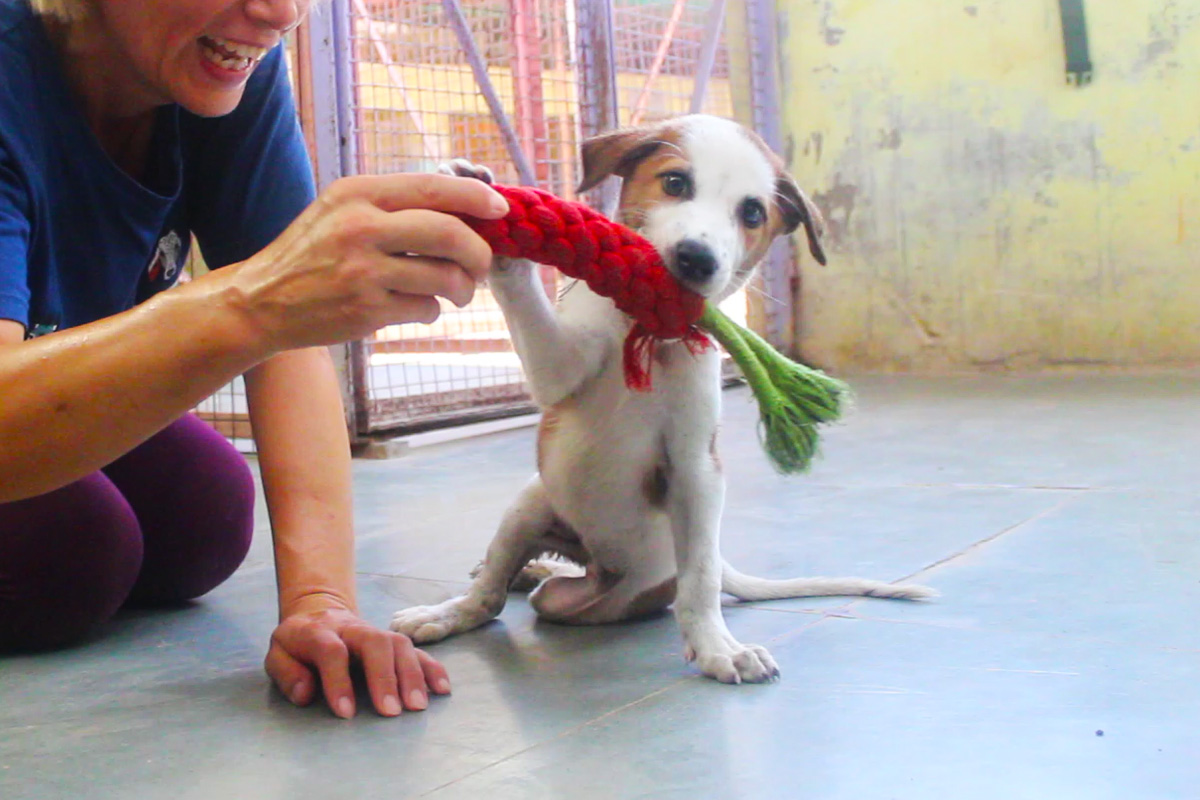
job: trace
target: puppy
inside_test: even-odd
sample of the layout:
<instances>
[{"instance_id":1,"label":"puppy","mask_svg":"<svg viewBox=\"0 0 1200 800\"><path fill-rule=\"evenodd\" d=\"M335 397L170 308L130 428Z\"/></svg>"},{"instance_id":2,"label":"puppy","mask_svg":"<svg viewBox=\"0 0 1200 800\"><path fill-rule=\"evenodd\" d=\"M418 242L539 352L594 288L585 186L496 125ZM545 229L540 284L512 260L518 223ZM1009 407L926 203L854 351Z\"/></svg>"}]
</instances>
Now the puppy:
<instances>
[{"instance_id":1,"label":"puppy","mask_svg":"<svg viewBox=\"0 0 1200 800\"><path fill-rule=\"evenodd\" d=\"M764 682L780 675L775 661L763 646L741 644L729 631L722 616L721 592L745 601L820 595L860 595L914 599L933 594L924 587L850 578L768 580L742 575L722 560L718 541L725 485L717 444L721 397L721 357L715 348L694 356L681 341L656 343L652 392L632 392L625 385L621 352L632 320L581 282L566 284L556 310L547 298L534 263L497 258L490 279L535 400L543 411L537 441L537 473L508 509L467 594L436 604L397 611L390 627L426 644L479 626L499 615L511 585L537 583L528 600L542 619L576 625L611 623L661 612L672 605L685 642L685 655L703 674L727 683ZM824 264L819 212L759 137L731 120L694 114L654 125L617 131L588 140L583 146L583 192L614 173L623 179L617 218L650 240L680 283L716 303L744 286L774 239L803 227L813 256ZM458 160L443 171L490 180L487 170Z\"/></svg>"}]
</instances>

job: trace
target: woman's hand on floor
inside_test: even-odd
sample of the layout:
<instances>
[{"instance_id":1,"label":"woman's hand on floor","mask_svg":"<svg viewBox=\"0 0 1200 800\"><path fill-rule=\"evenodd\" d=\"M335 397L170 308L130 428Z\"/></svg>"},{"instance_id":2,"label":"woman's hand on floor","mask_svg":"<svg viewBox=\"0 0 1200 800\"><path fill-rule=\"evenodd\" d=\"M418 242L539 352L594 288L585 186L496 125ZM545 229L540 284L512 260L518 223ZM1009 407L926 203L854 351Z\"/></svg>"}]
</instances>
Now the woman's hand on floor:
<instances>
[{"instance_id":1,"label":"woman's hand on floor","mask_svg":"<svg viewBox=\"0 0 1200 800\"><path fill-rule=\"evenodd\" d=\"M427 707L429 694L450 694L450 685L445 668L428 654L414 646L407 636L375 628L350 610L331 602L326 607L289 613L274 631L265 664L266 671L278 688L297 706L306 706L315 699L319 685L331 710L339 717L350 718L355 714L355 696L350 669L352 660L361 663L375 710L383 716L397 716L404 709L417 712Z\"/></svg>"}]
</instances>

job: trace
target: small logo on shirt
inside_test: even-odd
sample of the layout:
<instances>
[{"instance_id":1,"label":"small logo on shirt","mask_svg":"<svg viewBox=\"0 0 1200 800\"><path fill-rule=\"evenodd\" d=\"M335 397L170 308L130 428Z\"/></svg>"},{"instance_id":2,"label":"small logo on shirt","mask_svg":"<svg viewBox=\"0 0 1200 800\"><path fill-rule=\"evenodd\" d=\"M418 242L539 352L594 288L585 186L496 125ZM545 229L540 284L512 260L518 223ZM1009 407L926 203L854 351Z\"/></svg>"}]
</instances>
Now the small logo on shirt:
<instances>
[{"instance_id":1,"label":"small logo on shirt","mask_svg":"<svg viewBox=\"0 0 1200 800\"><path fill-rule=\"evenodd\" d=\"M177 277L181 267L182 240L176 232L170 231L158 241L155 254L150 264L147 274L148 280L152 283L164 282L171 285Z\"/></svg>"}]
</instances>

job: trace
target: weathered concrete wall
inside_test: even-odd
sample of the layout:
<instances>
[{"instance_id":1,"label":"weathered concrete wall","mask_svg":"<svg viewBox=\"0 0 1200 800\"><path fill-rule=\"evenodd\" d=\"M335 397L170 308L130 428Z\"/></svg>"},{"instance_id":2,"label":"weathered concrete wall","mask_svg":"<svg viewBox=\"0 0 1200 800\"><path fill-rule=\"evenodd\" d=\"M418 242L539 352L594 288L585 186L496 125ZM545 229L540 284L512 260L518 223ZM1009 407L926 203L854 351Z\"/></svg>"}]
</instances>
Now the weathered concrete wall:
<instances>
[{"instance_id":1,"label":"weathered concrete wall","mask_svg":"<svg viewBox=\"0 0 1200 800\"><path fill-rule=\"evenodd\" d=\"M1058 0L779 0L785 125L794 173L828 216L830 266L804 261L798 296L797 350L813 362L835 369L927 371L1077 364L1124 365L1200 362L1200 3L1182 0L1123 0L1119 3L1085 2L1095 82L1081 89L1066 84Z\"/></svg>"}]
</instances>

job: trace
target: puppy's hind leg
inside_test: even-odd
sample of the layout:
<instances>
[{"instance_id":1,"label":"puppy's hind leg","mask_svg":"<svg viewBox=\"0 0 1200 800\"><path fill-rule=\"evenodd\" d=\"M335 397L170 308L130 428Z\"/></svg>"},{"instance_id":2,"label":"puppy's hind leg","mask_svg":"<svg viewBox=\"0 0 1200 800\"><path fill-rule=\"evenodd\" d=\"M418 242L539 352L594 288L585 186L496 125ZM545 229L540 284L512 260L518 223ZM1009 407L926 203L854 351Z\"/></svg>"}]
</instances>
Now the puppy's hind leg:
<instances>
[{"instance_id":1,"label":"puppy's hind leg","mask_svg":"<svg viewBox=\"0 0 1200 800\"><path fill-rule=\"evenodd\" d=\"M588 565L584 574L560 574L544 580L530 596L530 603L541 619L567 625L598 625L651 616L666 610L675 598L676 585L673 562L655 558L654 553L643 553L636 561L635 568L623 574L613 573L594 563Z\"/></svg>"},{"instance_id":2,"label":"puppy's hind leg","mask_svg":"<svg viewBox=\"0 0 1200 800\"><path fill-rule=\"evenodd\" d=\"M513 579L532 557L538 554L535 544L541 536L553 527L555 516L540 477L535 477L522 491L507 511L468 592L435 605L411 607L396 612L390 624L391 630L405 634L418 644L436 642L453 635L474 629L496 617L504 607L508 590Z\"/></svg>"}]
</instances>

